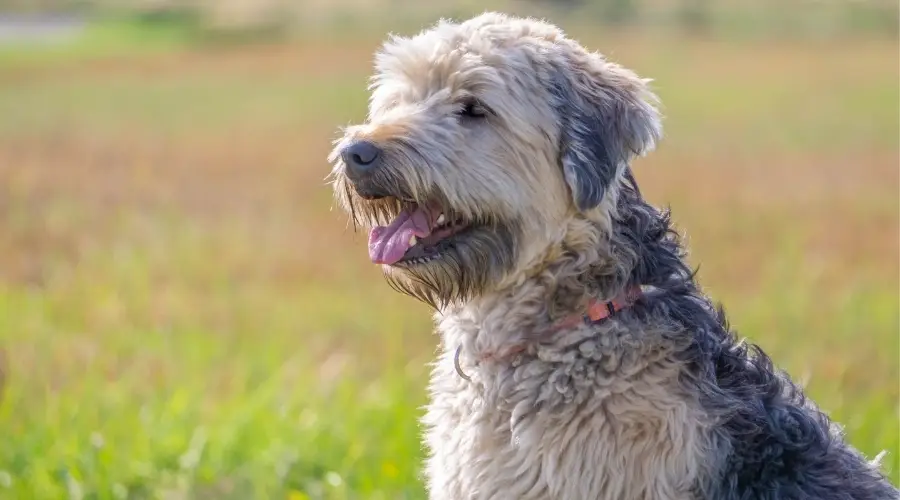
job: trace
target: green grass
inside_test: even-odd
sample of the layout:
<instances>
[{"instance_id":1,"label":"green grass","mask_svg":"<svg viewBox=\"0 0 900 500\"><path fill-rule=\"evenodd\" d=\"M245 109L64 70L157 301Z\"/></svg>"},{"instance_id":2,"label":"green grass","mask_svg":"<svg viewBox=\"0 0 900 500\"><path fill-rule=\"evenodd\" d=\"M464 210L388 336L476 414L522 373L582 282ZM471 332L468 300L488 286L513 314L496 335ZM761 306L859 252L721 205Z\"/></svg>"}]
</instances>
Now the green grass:
<instances>
[{"instance_id":1,"label":"green grass","mask_svg":"<svg viewBox=\"0 0 900 500\"><path fill-rule=\"evenodd\" d=\"M331 211L324 158L338 127L363 116L374 40L171 53L171 48L96 61L97 55L40 59L6 66L8 78L0 78L0 305L0 341L7 378L0 411L0 498L293 498L423 498L418 419L435 342L427 308L391 291L365 258L364 236L351 234L340 215ZM811 396L844 426L851 441L871 457L887 448L886 467L896 483L900 477L898 410L898 177L896 43L855 41L842 45L732 45L688 40L665 44L647 38L610 36L584 39L655 80L666 107L668 137L657 152L638 163L637 174L647 196L657 204L671 204L708 292L725 303L734 325L806 386Z\"/></svg>"},{"instance_id":2,"label":"green grass","mask_svg":"<svg viewBox=\"0 0 900 500\"><path fill-rule=\"evenodd\" d=\"M0 465L8 487L0 490L3 498L58 498L79 490L90 498L113 498L124 490L141 499L177 491L197 499L209 494L229 498L284 498L292 491L330 498L347 498L352 491L370 498L414 497L422 492L415 477L419 445L415 420L409 418L423 402L419 382L425 375L423 359L415 365L381 366L384 360L404 358L400 337L388 339L366 359L335 344L342 336L376 342L367 321L346 319L348 305L369 303L363 314L374 315L371 298L348 283L344 291L300 283L297 290L279 290L246 280L237 286L208 258L221 243L239 249L241 240L212 242L185 224L160 222L166 243L133 242L85 255L75 270L65 265L50 271L43 291L5 288L0 293L1 326L13 367L0 416L0 423L16 444L0 449ZM377 315L379 327L400 336L409 327L405 318ZM172 281L161 285L154 274L163 274ZM398 309L399 304L387 300L381 307Z\"/></svg>"},{"instance_id":3,"label":"green grass","mask_svg":"<svg viewBox=\"0 0 900 500\"><path fill-rule=\"evenodd\" d=\"M107 57L131 57L164 52L190 45L194 38L195 29L188 22L173 22L157 23L149 30L146 23L133 19L110 18L95 20L88 23L84 30L65 42L35 43L31 41L0 45L0 69L6 66L17 67L32 67L58 63L69 63Z\"/></svg>"}]
</instances>

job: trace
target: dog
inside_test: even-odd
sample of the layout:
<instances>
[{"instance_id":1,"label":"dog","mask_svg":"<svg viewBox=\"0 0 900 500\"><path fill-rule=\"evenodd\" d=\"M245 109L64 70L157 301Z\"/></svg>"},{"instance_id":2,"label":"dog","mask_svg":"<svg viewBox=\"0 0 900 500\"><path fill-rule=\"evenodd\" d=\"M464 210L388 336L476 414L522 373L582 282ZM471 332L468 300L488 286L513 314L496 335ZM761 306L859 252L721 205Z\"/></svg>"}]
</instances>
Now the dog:
<instances>
[{"instance_id":1,"label":"dog","mask_svg":"<svg viewBox=\"0 0 900 500\"><path fill-rule=\"evenodd\" d=\"M392 287L434 307L441 342L429 385L430 399L423 420L427 455L424 473L430 499L898 499L898 492L870 461L846 443L840 431L758 347L736 340L722 309L703 294L685 260L683 247L666 211L653 208L642 197L630 168L631 160L652 150L662 135L659 103L645 78L584 48L548 22L489 12L459 23L444 20L412 37L393 36L376 55L367 121L344 129L328 159L333 168L329 176L336 200L356 227L370 228L367 250Z\"/></svg>"}]
</instances>

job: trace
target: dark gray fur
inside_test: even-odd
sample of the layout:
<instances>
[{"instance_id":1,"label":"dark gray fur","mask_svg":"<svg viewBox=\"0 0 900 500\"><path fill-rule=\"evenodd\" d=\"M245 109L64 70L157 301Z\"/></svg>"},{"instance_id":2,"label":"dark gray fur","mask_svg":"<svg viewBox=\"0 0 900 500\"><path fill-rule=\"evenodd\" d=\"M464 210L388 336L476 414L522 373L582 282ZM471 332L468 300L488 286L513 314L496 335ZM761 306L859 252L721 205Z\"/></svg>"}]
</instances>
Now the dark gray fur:
<instances>
[{"instance_id":1,"label":"dark gray fur","mask_svg":"<svg viewBox=\"0 0 900 500\"><path fill-rule=\"evenodd\" d=\"M621 168L625 166L633 156L642 153L647 146L658 139L658 132L648 106L637 96L615 86L605 85L584 74L567 67L555 69L547 86L552 102L560 121L559 154L564 176L572 192L573 200L579 210L584 211L597 207L602 201L607 190Z\"/></svg>"},{"instance_id":2,"label":"dark gray fur","mask_svg":"<svg viewBox=\"0 0 900 500\"><path fill-rule=\"evenodd\" d=\"M616 217L608 246L596 265L572 286L561 288L551 303L566 303L581 290L594 296L611 297L628 285L643 285L651 290L621 317L624 323L667 323L679 338L671 338L672 345L685 346L676 353L684 368L680 382L688 393L695 394L718 425L714 430L719 456L711 456L719 475L695 486L697 497L722 500L787 499L858 500L899 498L900 494L878 470L845 441L838 428L810 401L788 375L775 368L770 358L756 345L740 341L729 325L723 308L703 294L685 260L685 252L672 225L669 211L659 211L645 202L626 163L652 139L655 130L636 102L638 98L614 87L597 90L601 82L573 80L587 77L559 67L547 87L561 122L560 163L579 210L597 207L616 178L619 167L625 170L619 181ZM603 102L591 102L592 96L602 96ZM593 85L589 92L576 92Z\"/></svg>"},{"instance_id":3,"label":"dark gray fur","mask_svg":"<svg viewBox=\"0 0 900 500\"><path fill-rule=\"evenodd\" d=\"M551 95L559 115L562 134L559 139L560 153L560 161L566 181L572 191L573 200L580 211L584 211L599 206L610 184L615 177L617 165L621 160L620 155L612 153L608 142L616 140L604 129L603 122L598 113L593 113L583 107L573 105L574 95L570 85L561 79L556 79L550 87Z\"/></svg>"},{"instance_id":4,"label":"dark gray fur","mask_svg":"<svg viewBox=\"0 0 900 500\"><path fill-rule=\"evenodd\" d=\"M608 294L621 289L622 283L648 285L654 287L622 316L622 321L642 323L668 320L673 330L691 338L676 340L675 344L688 346L676 355L685 367L681 381L686 390L699 396L702 406L720 423L714 430L720 456L709 458L718 461L719 474L704 484L696 485L697 497L722 500L782 499L862 500L899 498L900 494L877 469L848 444L826 415L807 400L802 391L786 374L776 369L771 360L758 346L740 341L730 327L721 305L715 305L704 295L685 262L683 248L672 226L669 212L656 210L642 199L631 176L621 181L617 218L611 241L609 258L628 265L614 268L628 271L611 273L607 266L584 276L584 286Z\"/></svg>"}]
</instances>

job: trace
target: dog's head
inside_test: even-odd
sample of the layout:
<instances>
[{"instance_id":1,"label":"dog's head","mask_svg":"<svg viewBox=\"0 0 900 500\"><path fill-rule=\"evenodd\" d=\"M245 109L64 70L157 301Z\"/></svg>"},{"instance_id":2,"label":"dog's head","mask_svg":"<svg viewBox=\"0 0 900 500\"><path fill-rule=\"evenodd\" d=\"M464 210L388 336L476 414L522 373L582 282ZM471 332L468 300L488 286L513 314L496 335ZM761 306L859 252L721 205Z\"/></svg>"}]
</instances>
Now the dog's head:
<instances>
[{"instance_id":1,"label":"dog's head","mask_svg":"<svg viewBox=\"0 0 900 500\"><path fill-rule=\"evenodd\" d=\"M369 252L372 261L382 265L390 282L399 289L435 305L466 299L538 268L570 234L572 226L587 219L603 223L614 208L617 183L633 156L651 149L661 132L654 96L634 73L585 50L555 27L543 22L488 13L459 24L444 22L411 38L393 37L377 55L368 118L364 124L346 128L330 157L335 195L354 223L370 229Z\"/></svg>"}]
</instances>

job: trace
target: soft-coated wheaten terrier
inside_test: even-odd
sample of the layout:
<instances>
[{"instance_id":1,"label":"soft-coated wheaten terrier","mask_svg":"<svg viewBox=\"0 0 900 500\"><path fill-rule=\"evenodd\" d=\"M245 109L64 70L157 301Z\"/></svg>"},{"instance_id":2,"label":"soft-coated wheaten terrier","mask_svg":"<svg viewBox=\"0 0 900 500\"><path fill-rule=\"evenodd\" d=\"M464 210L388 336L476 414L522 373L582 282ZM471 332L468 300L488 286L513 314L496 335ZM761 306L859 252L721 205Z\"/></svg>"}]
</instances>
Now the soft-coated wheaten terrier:
<instances>
[{"instance_id":1,"label":"soft-coated wheaten terrier","mask_svg":"<svg viewBox=\"0 0 900 500\"><path fill-rule=\"evenodd\" d=\"M645 203L628 168L632 158L651 149L662 133L655 98L643 78L568 39L560 29L544 22L488 13L459 24L443 22L413 37L393 37L377 55L368 120L345 130L330 159L335 196L357 226L369 227L369 256L382 267L390 285L434 306L442 343L430 384L431 400L425 416L428 490L432 499L897 499L897 492L876 468L843 440L839 431L757 347L737 341L722 312L699 290L667 214Z\"/></svg>"}]
</instances>

